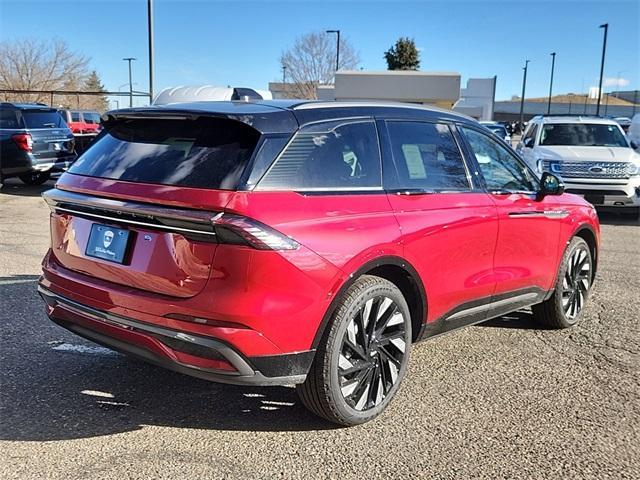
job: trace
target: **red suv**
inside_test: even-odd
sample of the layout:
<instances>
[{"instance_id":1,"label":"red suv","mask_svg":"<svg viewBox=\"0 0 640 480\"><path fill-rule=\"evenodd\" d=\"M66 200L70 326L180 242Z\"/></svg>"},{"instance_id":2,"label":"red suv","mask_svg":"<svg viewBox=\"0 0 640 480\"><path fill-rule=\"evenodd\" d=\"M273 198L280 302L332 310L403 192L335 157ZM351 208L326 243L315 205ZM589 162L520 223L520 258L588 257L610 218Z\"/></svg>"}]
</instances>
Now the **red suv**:
<instances>
[{"instance_id":1,"label":"red suv","mask_svg":"<svg viewBox=\"0 0 640 480\"><path fill-rule=\"evenodd\" d=\"M96 111L72 110L60 109L59 112L69 127L75 135L79 135L83 134L90 135L95 135L99 133L100 129L100 113Z\"/></svg>"},{"instance_id":2,"label":"red suv","mask_svg":"<svg viewBox=\"0 0 640 480\"><path fill-rule=\"evenodd\" d=\"M504 142L471 119L440 110L396 104L249 101L245 102L205 102L113 111L103 116L104 132L44 197L51 209L52 246L45 258L39 289L51 319L71 331L96 342L177 371L218 382L259 385L297 384L301 401L316 414L343 426L366 422L383 411L396 392L406 371L412 343L532 305L534 317L542 324L563 329L578 322L594 278L598 256L599 226L595 210L579 196L564 194L560 178L545 172L540 181Z\"/></svg>"}]
</instances>

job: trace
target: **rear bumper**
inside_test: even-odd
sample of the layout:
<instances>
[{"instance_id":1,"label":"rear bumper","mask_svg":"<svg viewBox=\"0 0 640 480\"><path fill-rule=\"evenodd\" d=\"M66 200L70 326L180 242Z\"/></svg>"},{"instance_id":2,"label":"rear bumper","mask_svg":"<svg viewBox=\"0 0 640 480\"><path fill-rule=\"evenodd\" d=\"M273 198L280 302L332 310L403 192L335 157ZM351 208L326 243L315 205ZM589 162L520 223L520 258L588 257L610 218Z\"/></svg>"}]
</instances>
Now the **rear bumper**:
<instances>
[{"instance_id":1,"label":"rear bumper","mask_svg":"<svg viewBox=\"0 0 640 480\"><path fill-rule=\"evenodd\" d=\"M75 153L65 156L50 158L39 158L29 153L23 152L18 156L9 159L5 159L6 166L2 169L2 173L6 176L19 175L32 172L65 172L73 163L77 157Z\"/></svg>"},{"instance_id":2,"label":"rear bumper","mask_svg":"<svg viewBox=\"0 0 640 480\"><path fill-rule=\"evenodd\" d=\"M215 382L242 385L283 385L303 383L313 359L314 351L257 357L245 357L225 342L209 337L150 324L127 317L106 312L80 303L52 291L41 283L38 290L46 304L48 317L59 325L87 339L168 369Z\"/></svg>"}]
</instances>

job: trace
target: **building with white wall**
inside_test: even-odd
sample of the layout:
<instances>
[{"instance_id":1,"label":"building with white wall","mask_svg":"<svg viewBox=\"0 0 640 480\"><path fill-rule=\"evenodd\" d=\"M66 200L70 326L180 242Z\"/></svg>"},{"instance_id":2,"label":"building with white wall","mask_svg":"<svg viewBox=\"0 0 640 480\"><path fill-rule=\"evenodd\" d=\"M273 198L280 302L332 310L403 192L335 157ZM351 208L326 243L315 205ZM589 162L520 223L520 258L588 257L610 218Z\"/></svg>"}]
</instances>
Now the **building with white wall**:
<instances>
[{"instance_id":1,"label":"building with white wall","mask_svg":"<svg viewBox=\"0 0 640 480\"><path fill-rule=\"evenodd\" d=\"M496 83L497 77L473 79L468 79L466 88L461 89L460 98L453 107L454 111L470 116L478 120L485 121L493 120Z\"/></svg>"},{"instance_id":2,"label":"building with white wall","mask_svg":"<svg viewBox=\"0 0 640 480\"><path fill-rule=\"evenodd\" d=\"M460 74L453 72L390 71L338 71L335 76L335 85L319 85L316 90L316 96L320 100L354 101L375 100L394 101L421 104L435 105L442 108L451 109L460 96Z\"/></svg>"}]
</instances>

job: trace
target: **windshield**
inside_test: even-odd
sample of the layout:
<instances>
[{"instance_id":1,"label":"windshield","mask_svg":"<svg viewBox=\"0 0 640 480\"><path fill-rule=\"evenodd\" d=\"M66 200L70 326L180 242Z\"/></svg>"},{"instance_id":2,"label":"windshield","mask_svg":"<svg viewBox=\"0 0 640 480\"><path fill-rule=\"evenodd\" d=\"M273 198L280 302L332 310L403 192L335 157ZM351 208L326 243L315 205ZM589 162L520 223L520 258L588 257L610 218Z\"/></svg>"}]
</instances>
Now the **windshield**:
<instances>
[{"instance_id":1,"label":"windshield","mask_svg":"<svg viewBox=\"0 0 640 480\"><path fill-rule=\"evenodd\" d=\"M596 146L619 147L628 147L625 137L618 126L605 124L594 124L575 123L571 124L546 124L543 128L539 144L548 146L553 145L576 146Z\"/></svg>"},{"instance_id":2,"label":"windshield","mask_svg":"<svg viewBox=\"0 0 640 480\"><path fill-rule=\"evenodd\" d=\"M203 118L196 120L170 120L148 119L122 121L107 127L71 167L69 173L127 181L213 189L235 189L258 142L260 132L240 122L218 118Z\"/></svg>"},{"instance_id":3,"label":"windshield","mask_svg":"<svg viewBox=\"0 0 640 480\"><path fill-rule=\"evenodd\" d=\"M66 128L66 125L62 117L57 110L22 110L22 115L26 128L32 129L53 128Z\"/></svg>"}]
</instances>

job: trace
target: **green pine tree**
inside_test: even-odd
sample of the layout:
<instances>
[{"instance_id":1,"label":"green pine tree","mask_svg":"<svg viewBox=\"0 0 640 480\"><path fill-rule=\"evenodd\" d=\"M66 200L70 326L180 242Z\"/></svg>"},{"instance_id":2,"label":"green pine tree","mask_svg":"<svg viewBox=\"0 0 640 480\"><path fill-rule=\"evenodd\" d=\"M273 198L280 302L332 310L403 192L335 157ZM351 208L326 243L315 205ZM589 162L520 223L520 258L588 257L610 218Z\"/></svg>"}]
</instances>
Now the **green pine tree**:
<instances>
[{"instance_id":1,"label":"green pine tree","mask_svg":"<svg viewBox=\"0 0 640 480\"><path fill-rule=\"evenodd\" d=\"M85 91L98 92L106 92L106 90L95 70L93 70L88 76L85 81L84 88ZM108 109L109 104L106 96L102 95L98 95L94 96L89 96L86 100L87 108L95 109L102 112Z\"/></svg>"},{"instance_id":2,"label":"green pine tree","mask_svg":"<svg viewBox=\"0 0 640 480\"><path fill-rule=\"evenodd\" d=\"M415 44L414 40L407 37L400 37L392 47L383 54L388 64L388 70L418 70L420 66L419 52Z\"/></svg>"}]
</instances>

